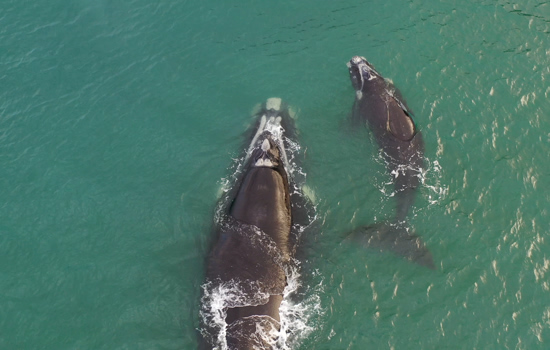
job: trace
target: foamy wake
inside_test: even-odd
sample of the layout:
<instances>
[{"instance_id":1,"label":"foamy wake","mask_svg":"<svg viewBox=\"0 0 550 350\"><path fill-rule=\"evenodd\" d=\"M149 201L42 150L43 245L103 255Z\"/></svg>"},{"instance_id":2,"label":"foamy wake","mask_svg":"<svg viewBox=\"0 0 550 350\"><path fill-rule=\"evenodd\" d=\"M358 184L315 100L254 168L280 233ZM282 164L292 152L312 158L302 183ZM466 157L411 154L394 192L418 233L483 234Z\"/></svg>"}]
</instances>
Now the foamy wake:
<instances>
[{"instance_id":1,"label":"foamy wake","mask_svg":"<svg viewBox=\"0 0 550 350\"><path fill-rule=\"evenodd\" d=\"M420 177L423 188L424 188L428 191L427 196L430 206L438 204L442 202L445 198L449 190L449 186L444 186L441 182L442 172L442 168L438 161L438 160L431 161L429 158L425 158L426 169L422 172L422 176Z\"/></svg>"},{"instance_id":2,"label":"foamy wake","mask_svg":"<svg viewBox=\"0 0 550 350\"><path fill-rule=\"evenodd\" d=\"M392 179L403 175L406 170L413 170L420 181L421 187L420 192L424 193L429 202L429 206L435 205L444 200L448 192L448 187L441 184L442 168L437 159L433 161L426 157L424 157L424 168L415 168L409 165L399 165L398 168L391 173ZM374 183L378 190L384 194L386 198L394 197L396 193L394 186L394 182L390 180L391 181L381 182ZM388 164L386 157L383 151L381 149L378 156L376 159L377 163L383 164L385 169L387 168Z\"/></svg>"},{"instance_id":3,"label":"foamy wake","mask_svg":"<svg viewBox=\"0 0 550 350\"><path fill-rule=\"evenodd\" d=\"M322 316L323 312L320 297L323 287L322 283L312 287L305 288L305 293L306 297L296 301L299 288L302 287L299 269L299 265L298 264L290 268L287 287L285 288L283 301L280 308L281 326L278 336L279 340L277 348L287 350L294 348L310 335L315 329L316 319Z\"/></svg>"},{"instance_id":4,"label":"foamy wake","mask_svg":"<svg viewBox=\"0 0 550 350\"><path fill-rule=\"evenodd\" d=\"M218 350L224 350L228 349L226 337L228 325L225 320L227 315L227 308L240 307L250 305L259 305L267 303L270 294L260 292L260 287L249 289L259 291L252 297L248 292L244 292L242 287L237 281L232 281L215 285L211 280L202 285L203 295L201 302L202 307L200 313L201 320L204 327L201 331L202 334L210 343L215 344L213 349ZM254 282L249 283L254 284Z\"/></svg>"},{"instance_id":5,"label":"foamy wake","mask_svg":"<svg viewBox=\"0 0 550 350\"><path fill-rule=\"evenodd\" d=\"M294 260L292 265L287 268L287 283L283 295L283 300L279 309L280 315L280 327L278 331L270 317L264 316L253 316L256 327L255 333L245 335L250 339L258 339L270 349L289 350L296 347L315 330L316 320L323 315L320 298L323 287L322 283L310 288L304 288L302 284L299 264ZM254 296L252 304L250 295L245 295L239 283L233 282L225 283L213 287L212 282L207 282L202 286L203 290L202 307L200 314L204 327L201 332L206 339L215 344L213 350L229 350L226 337L231 331L231 325L226 325L227 308L249 305L259 305L267 302L269 295L265 293L258 293Z\"/></svg>"}]
</instances>

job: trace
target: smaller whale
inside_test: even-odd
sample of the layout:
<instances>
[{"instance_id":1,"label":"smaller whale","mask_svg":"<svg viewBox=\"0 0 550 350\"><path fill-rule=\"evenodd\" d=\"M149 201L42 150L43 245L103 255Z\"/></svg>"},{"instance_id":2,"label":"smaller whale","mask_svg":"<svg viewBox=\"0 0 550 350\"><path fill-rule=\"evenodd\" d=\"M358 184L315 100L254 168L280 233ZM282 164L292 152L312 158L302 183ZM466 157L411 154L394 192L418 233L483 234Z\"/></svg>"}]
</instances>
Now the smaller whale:
<instances>
[{"instance_id":1,"label":"smaller whale","mask_svg":"<svg viewBox=\"0 0 550 350\"><path fill-rule=\"evenodd\" d=\"M365 227L355 230L349 237L361 241L367 245L389 250L421 265L431 268L435 268L431 254L418 236L411 232L406 219L415 198L420 182L420 177L424 161L424 145L421 133L417 129L406 103L392 83L382 77L364 57L355 56L347 63L351 81L356 93L352 113L352 120L354 124L367 124L382 151L394 184L396 203L395 217L392 221Z\"/></svg>"}]
</instances>

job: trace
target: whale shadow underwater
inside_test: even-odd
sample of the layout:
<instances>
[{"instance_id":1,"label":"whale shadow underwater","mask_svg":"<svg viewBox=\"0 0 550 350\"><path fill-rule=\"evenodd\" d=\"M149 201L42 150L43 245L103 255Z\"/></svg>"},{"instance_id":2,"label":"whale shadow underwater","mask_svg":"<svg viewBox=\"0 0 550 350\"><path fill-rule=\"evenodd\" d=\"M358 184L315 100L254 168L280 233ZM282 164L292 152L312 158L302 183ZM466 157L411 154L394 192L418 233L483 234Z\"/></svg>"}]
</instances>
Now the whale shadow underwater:
<instances>
[{"instance_id":1,"label":"whale shadow underwater","mask_svg":"<svg viewBox=\"0 0 550 350\"><path fill-rule=\"evenodd\" d=\"M281 329L280 307L294 261L297 243L305 228L312 222L314 214L313 204L302 194L300 186L305 179L302 173L293 168L296 160L296 132L289 108L279 98L269 98L255 115L256 124L248 139L250 143L234 177L234 182L219 202L214 223L214 236L212 248L207 258L206 281L203 285L203 297L201 301L201 349L270 349L280 347L279 333Z\"/></svg>"},{"instance_id":2,"label":"whale shadow underwater","mask_svg":"<svg viewBox=\"0 0 550 350\"><path fill-rule=\"evenodd\" d=\"M432 255L421 238L412 231L407 222L407 216L414 201L419 186L422 169L424 165L424 144L421 132L417 129L410 111L400 93L391 82L383 78L364 57L354 56L347 64L352 85L356 92L352 112L352 125L367 125L381 150L394 185L396 204L395 215L392 220L374 224L356 229L347 235L347 239L381 250L388 250L413 262L431 269L435 269Z\"/></svg>"}]
</instances>

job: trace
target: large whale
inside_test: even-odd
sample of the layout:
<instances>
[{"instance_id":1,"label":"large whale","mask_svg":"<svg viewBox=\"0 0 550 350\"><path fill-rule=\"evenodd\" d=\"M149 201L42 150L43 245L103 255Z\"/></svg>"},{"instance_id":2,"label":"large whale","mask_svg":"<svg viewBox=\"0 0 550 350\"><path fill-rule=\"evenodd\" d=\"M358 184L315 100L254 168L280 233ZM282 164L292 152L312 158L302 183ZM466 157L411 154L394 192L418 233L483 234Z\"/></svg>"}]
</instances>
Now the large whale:
<instances>
[{"instance_id":1,"label":"large whale","mask_svg":"<svg viewBox=\"0 0 550 350\"><path fill-rule=\"evenodd\" d=\"M215 227L216 237L207 262L206 282L203 286L204 293L202 314L203 322L203 337L209 348L224 349L271 349L277 342L277 333L281 327L279 310L287 282L288 267L292 262L298 234L296 228L300 220L304 220L299 212L303 208L299 202L288 156L289 142L295 137L293 121L286 106L278 98L270 98L256 116L257 122L243 161L238 180L228 192L217 218Z\"/></svg>"},{"instance_id":2,"label":"large whale","mask_svg":"<svg viewBox=\"0 0 550 350\"><path fill-rule=\"evenodd\" d=\"M431 254L418 236L413 233L407 224L407 216L412 205L419 185L421 172L424 165L424 145L421 133L417 129L410 111L401 95L391 82L383 78L365 58L355 55L347 64L352 85L356 92L352 113L352 123L357 124L367 124L382 151L386 163L394 184L396 203L395 217L389 222L374 225L358 229L352 234L353 238L362 240L369 245L391 250L417 263L431 268L435 268Z\"/></svg>"}]
</instances>

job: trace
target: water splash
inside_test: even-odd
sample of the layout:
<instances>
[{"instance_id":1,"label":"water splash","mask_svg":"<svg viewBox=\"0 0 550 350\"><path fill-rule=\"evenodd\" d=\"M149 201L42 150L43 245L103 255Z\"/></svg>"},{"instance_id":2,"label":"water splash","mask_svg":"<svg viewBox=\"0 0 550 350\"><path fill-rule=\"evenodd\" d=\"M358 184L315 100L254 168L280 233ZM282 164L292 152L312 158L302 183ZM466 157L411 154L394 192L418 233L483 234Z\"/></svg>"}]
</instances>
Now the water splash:
<instances>
[{"instance_id":1,"label":"water splash","mask_svg":"<svg viewBox=\"0 0 550 350\"><path fill-rule=\"evenodd\" d=\"M428 200L429 206L437 205L441 203L446 197L449 191L449 187L444 185L441 181L442 175L442 168L438 160L431 161L429 158L425 157L424 160L425 165L425 169L422 169L420 176L421 183L423 188L427 190L426 196Z\"/></svg>"},{"instance_id":2,"label":"water splash","mask_svg":"<svg viewBox=\"0 0 550 350\"><path fill-rule=\"evenodd\" d=\"M227 333L227 325L225 321L228 308L237 307L248 305L258 305L265 304L269 298L269 294L259 292L261 288L245 288L258 291L255 295L251 295L243 291L243 286L239 283L235 281L231 281L215 285L211 280L202 285L203 295L201 302L202 307L200 312L200 316L204 326L200 331L204 338L209 340L210 343L215 344L214 350L224 350L228 349L226 337ZM213 335L216 339L211 339Z\"/></svg>"},{"instance_id":3,"label":"water splash","mask_svg":"<svg viewBox=\"0 0 550 350\"><path fill-rule=\"evenodd\" d=\"M433 160L427 157L424 157L424 168L416 168L407 164L401 164L394 170L391 173L392 178L396 178L403 175L406 172L411 170L415 172L420 181L421 187L421 191L427 199L430 207L441 203L446 197L449 191L449 187L444 185L441 181L443 168L442 167L437 159ZM383 182L377 181L373 183L379 191L384 194L386 200L395 196L396 195L396 191L394 187L394 183L392 180ZM383 150L379 150L378 156L375 158L376 162L387 168L389 164L387 160L387 156Z\"/></svg>"},{"instance_id":4,"label":"water splash","mask_svg":"<svg viewBox=\"0 0 550 350\"><path fill-rule=\"evenodd\" d=\"M288 275L288 284L284 292L283 301L280 308L281 324L278 347L279 349L288 350L297 347L298 344L305 339L315 330L314 319L321 317L323 313L321 305L320 295L322 295L323 289L322 282L308 290L304 293L309 296L298 301L296 301L299 289L303 287L301 283L300 264L295 260L295 264L289 268Z\"/></svg>"}]
</instances>

